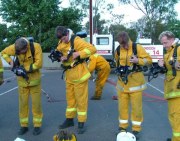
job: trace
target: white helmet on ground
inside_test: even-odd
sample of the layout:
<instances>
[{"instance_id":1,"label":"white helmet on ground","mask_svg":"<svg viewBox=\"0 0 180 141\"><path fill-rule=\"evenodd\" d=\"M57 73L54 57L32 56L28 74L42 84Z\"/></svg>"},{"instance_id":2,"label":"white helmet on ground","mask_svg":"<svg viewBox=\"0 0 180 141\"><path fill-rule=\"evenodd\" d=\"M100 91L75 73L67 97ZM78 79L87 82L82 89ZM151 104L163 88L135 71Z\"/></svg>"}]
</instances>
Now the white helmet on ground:
<instances>
[{"instance_id":1,"label":"white helmet on ground","mask_svg":"<svg viewBox=\"0 0 180 141\"><path fill-rule=\"evenodd\" d=\"M131 133L127 132L120 132L117 136L117 137L116 141L136 141L136 137Z\"/></svg>"}]
</instances>

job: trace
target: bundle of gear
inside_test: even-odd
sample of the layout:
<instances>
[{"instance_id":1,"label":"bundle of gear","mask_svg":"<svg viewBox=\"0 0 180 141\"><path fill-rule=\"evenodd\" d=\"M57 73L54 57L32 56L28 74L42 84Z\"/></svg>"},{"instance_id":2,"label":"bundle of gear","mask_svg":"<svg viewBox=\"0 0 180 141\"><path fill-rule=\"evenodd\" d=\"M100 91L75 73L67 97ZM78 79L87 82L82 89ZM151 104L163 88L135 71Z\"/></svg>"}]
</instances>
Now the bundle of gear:
<instances>
[{"instance_id":1,"label":"bundle of gear","mask_svg":"<svg viewBox=\"0 0 180 141\"><path fill-rule=\"evenodd\" d=\"M53 141L77 141L77 139L74 133L73 133L66 131L62 130L60 131L53 136Z\"/></svg>"}]
</instances>

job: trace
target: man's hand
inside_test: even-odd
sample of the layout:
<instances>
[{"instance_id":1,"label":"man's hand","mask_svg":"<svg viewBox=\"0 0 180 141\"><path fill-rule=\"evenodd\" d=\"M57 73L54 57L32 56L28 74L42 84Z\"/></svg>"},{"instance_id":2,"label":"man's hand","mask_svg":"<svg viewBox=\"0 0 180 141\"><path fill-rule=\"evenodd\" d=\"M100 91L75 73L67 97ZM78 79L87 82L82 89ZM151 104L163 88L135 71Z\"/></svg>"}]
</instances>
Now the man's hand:
<instances>
[{"instance_id":1,"label":"man's hand","mask_svg":"<svg viewBox=\"0 0 180 141\"><path fill-rule=\"evenodd\" d=\"M9 64L11 69L13 68L14 64L14 62L12 60Z\"/></svg>"},{"instance_id":2,"label":"man's hand","mask_svg":"<svg viewBox=\"0 0 180 141\"><path fill-rule=\"evenodd\" d=\"M134 54L130 59L131 64L132 63L136 63L134 64L138 63L138 59Z\"/></svg>"},{"instance_id":3,"label":"man's hand","mask_svg":"<svg viewBox=\"0 0 180 141\"><path fill-rule=\"evenodd\" d=\"M67 61L67 57L66 56L62 56L61 58L60 56L60 60L63 62L63 61Z\"/></svg>"},{"instance_id":4,"label":"man's hand","mask_svg":"<svg viewBox=\"0 0 180 141\"><path fill-rule=\"evenodd\" d=\"M177 60L175 63L175 68L176 70L180 70L180 64Z\"/></svg>"},{"instance_id":5,"label":"man's hand","mask_svg":"<svg viewBox=\"0 0 180 141\"><path fill-rule=\"evenodd\" d=\"M79 52L74 52L73 55L73 60L74 60L78 57L80 56Z\"/></svg>"},{"instance_id":6,"label":"man's hand","mask_svg":"<svg viewBox=\"0 0 180 141\"><path fill-rule=\"evenodd\" d=\"M158 65L161 67L165 66L164 65L164 60L158 60Z\"/></svg>"}]
</instances>

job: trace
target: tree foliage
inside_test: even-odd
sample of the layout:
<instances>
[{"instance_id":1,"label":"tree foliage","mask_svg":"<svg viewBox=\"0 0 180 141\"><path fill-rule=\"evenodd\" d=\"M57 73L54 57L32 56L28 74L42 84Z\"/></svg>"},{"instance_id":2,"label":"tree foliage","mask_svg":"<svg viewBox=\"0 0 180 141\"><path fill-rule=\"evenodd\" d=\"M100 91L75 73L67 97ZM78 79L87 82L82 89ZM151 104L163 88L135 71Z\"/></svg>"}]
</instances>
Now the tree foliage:
<instances>
[{"instance_id":1,"label":"tree foliage","mask_svg":"<svg viewBox=\"0 0 180 141\"><path fill-rule=\"evenodd\" d=\"M143 13L144 13L144 18L146 22L146 29L150 29L148 31L151 38L152 38L152 42L155 43L156 41L156 36L159 25L167 24L168 22L173 20L176 19L177 15L177 14L174 9L175 4L179 1L177 0L170 0L172 1L166 0L130 0L119 0L120 3L129 4L133 6L135 8L139 10ZM141 30L142 34L145 34L142 32ZM141 28L142 30L142 27Z\"/></svg>"},{"instance_id":2,"label":"tree foliage","mask_svg":"<svg viewBox=\"0 0 180 141\"><path fill-rule=\"evenodd\" d=\"M132 28L127 28L123 25L117 24L113 25L111 25L109 31L110 29L111 34L115 35L114 36L114 40L117 41L118 39L117 34L118 36L119 32L125 31L126 32L130 35L129 36L133 42L135 42L137 38L137 34L136 29Z\"/></svg>"},{"instance_id":3,"label":"tree foliage","mask_svg":"<svg viewBox=\"0 0 180 141\"><path fill-rule=\"evenodd\" d=\"M0 14L5 21L11 24L9 28L8 41L9 43L13 42L16 38L18 36L33 36L37 42L41 43L42 47L44 51L49 51L52 45L53 44L57 42L57 40L54 35L55 27L58 25L63 25L73 29L73 30L77 31L81 29L81 23L83 15L82 14L79 10L72 8L63 9L58 6L60 4L59 0L1 0L0 10Z\"/></svg>"},{"instance_id":4,"label":"tree foliage","mask_svg":"<svg viewBox=\"0 0 180 141\"><path fill-rule=\"evenodd\" d=\"M6 24L0 24L0 43L1 47L0 45L0 51L2 49L2 45L3 45L6 39L7 35L7 28Z\"/></svg>"}]
</instances>

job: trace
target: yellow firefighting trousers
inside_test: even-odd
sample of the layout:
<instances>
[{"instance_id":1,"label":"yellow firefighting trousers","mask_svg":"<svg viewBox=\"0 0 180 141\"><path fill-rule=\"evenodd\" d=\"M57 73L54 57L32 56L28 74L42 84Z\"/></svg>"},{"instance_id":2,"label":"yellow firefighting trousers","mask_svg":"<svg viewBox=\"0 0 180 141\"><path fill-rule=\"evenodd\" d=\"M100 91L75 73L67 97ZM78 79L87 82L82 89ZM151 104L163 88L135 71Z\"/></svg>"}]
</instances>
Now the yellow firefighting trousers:
<instances>
[{"instance_id":1,"label":"yellow firefighting trousers","mask_svg":"<svg viewBox=\"0 0 180 141\"><path fill-rule=\"evenodd\" d=\"M141 124L143 120L142 102L142 91L127 93L121 92L123 91L118 91L118 97L119 113L119 127L121 127L125 129L127 128L129 124L128 122L129 116L129 112L130 106L131 104L131 114L132 130L135 131L140 131L141 129Z\"/></svg>"},{"instance_id":2,"label":"yellow firefighting trousers","mask_svg":"<svg viewBox=\"0 0 180 141\"><path fill-rule=\"evenodd\" d=\"M88 100L88 80L85 81L81 83L76 83L74 84L66 82L66 95L67 103L66 114L66 118L74 118L76 115L77 113L78 121L79 122L86 122L87 116Z\"/></svg>"},{"instance_id":3,"label":"yellow firefighting trousers","mask_svg":"<svg viewBox=\"0 0 180 141\"><path fill-rule=\"evenodd\" d=\"M43 117L41 101L41 85L35 85L37 86L24 87L20 87L18 88L19 94L19 113L20 123L21 127L26 127L28 126L29 116L29 98L31 95L32 103L32 107L33 121L34 127L41 127L42 123L42 117Z\"/></svg>"},{"instance_id":4,"label":"yellow firefighting trousers","mask_svg":"<svg viewBox=\"0 0 180 141\"><path fill-rule=\"evenodd\" d=\"M180 105L179 107L180 101L180 97L175 98L169 99L168 100L168 116L172 129L173 134L172 137L172 141L180 141Z\"/></svg>"},{"instance_id":5,"label":"yellow firefighting trousers","mask_svg":"<svg viewBox=\"0 0 180 141\"><path fill-rule=\"evenodd\" d=\"M108 64L104 69L98 70L97 74L96 85L95 92L94 96L97 97L101 97L103 88L105 84L110 72L110 68Z\"/></svg>"}]
</instances>

